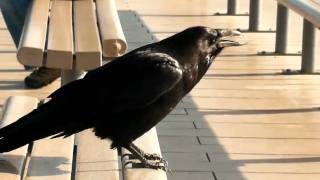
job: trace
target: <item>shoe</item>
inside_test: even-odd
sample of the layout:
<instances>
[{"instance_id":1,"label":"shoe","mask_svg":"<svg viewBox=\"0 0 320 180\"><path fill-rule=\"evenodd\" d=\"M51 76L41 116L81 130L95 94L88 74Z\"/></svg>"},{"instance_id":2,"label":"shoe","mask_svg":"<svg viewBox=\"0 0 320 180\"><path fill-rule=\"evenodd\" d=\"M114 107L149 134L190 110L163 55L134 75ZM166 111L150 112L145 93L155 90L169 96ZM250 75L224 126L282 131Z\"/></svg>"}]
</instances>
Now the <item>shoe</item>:
<instances>
[{"instance_id":1,"label":"shoe","mask_svg":"<svg viewBox=\"0 0 320 180\"><path fill-rule=\"evenodd\" d=\"M61 70L59 69L54 69L42 67L40 67L32 72L31 74L26 77L24 81L27 88L40 88L49 84L61 76Z\"/></svg>"}]
</instances>

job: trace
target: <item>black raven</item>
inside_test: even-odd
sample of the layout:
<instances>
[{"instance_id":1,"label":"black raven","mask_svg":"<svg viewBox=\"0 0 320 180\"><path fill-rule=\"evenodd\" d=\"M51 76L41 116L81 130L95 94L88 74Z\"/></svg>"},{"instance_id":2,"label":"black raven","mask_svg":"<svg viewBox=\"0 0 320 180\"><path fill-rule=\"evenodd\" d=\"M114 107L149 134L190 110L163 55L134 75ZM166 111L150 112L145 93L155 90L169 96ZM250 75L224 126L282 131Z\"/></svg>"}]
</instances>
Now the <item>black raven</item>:
<instances>
[{"instance_id":1,"label":"black raven","mask_svg":"<svg viewBox=\"0 0 320 180\"><path fill-rule=\"evenodd\" d=\"M92 127L96 136L102 139L108 139L112 140L111 148L123 147L127 149L147 167L154 168L163 168L164 160L155 155L146 154L132 143L136 139L154 126L165 117L190 90L197 84L206 72L214 59L224 47L241 45L239 43L226 39L227 36L238 35L237 31L214 29L199 26L189 28L168 38L158 42L144 46L126 54L99 68L88 72L84 78L70 83L53 92L49 97L49 101L12 124L0 129L0 152L7 152L39 139L54 135L53 138L60 137L66 137ZM159 161L153 164L150 159Z\"/></svg>"}]
</instances>

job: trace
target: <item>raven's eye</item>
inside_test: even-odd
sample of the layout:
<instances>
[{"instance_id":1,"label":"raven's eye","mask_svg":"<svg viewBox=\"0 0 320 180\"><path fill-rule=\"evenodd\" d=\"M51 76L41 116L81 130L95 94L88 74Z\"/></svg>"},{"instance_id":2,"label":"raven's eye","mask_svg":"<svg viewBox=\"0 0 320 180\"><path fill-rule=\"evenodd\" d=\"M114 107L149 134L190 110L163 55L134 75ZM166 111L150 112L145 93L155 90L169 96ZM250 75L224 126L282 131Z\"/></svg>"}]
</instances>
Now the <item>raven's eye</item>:
<instances>
[{"instance_id":1,"label":"raven's eye","mask_svg":"<svg viewBox=\"0 0 320 180\"><path fill-rule=\"evenodd\" d=\"M208 64L206 65L210 64L211 58L212 57L208 54L205 58L205 64Z\"/></svg>"},{"instance_id":2,"label":"raven's eye","mask_svg":"<svg viewBox=\"0 0 320 180\"><path fill-rule=\"evenodd\" d=\"M208 41L208 45L210 45L210 46L214 44L215 43L215 39L211 38L209 38Z\"/></svg>"}]
</instances>

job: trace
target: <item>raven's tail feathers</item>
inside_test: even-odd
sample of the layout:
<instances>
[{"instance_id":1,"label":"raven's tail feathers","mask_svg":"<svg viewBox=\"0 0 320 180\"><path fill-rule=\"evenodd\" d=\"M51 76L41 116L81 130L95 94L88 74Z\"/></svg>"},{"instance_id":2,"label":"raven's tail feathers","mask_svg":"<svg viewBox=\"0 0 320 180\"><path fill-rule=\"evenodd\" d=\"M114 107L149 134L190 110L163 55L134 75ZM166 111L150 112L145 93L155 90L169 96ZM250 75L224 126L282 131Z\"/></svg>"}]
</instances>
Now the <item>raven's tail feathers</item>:
<instances>
[{"instance_id":1,"label":"raven's tail feathers","mask_svg":"<svg viewBox=\"0 0 320 180\"><path fill-rule=\"evenodd\" d=\"M10 151L25 145L36 140L53 135L59 133L63 130L63 120L58 119L56 113L52 113L52 109L57 107L51 107L50 109L51 103L49 102L34 110L30 113L21 118L15 122L7 126L0 129L0 153Z\"/></svg>"}]
</instances>

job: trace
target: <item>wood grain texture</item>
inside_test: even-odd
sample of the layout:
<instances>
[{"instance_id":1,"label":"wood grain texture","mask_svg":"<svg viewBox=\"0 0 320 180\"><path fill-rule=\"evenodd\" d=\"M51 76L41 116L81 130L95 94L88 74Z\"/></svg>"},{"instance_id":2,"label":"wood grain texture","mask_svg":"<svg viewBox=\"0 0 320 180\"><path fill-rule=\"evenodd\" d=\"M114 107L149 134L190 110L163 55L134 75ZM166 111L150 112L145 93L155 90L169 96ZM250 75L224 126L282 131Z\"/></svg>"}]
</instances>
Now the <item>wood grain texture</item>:
<instances>
[{"instance_id":1,"label":"wood grain texture","mask_svg":"<svg viewBox=\"0 0 320 180\"><path fill-rule=\"evenodd\" d=\"M73 13L74 23L75 50L76 60L76 69L87 70L93 69L101 66L101 62L102 58L101 48L96 18L93 1L91 0L85 1L73 1L73 9L74 15Z\"/></svg>"},{"instance_id":2,"label":"wood grain texture","mask_svg":"<svg viewBox=\"0 0 320 180\"><path fill-rule=\"evenodd\" d=\"M4 106L2 117L0 123L0 128L10 124L14 122L21 117L36 108L38 104L38 99L33 97L21 96L13 96L8 98ZM28 146L26 145L10 152L0 154L0 179L7 180L20 180L23 169L24 162L26 158L27 150Z\"/></svg>"},{"instance_id":3,"label":"wood grain texture","mask_svg":"<svg viewBox=\"0 0 320 180\"><path fill-rule=\"evenodd\" d=\"M46 67L64 69L71 69L73 64L73 40L72 17L72 1L52 1L51 10L50 21L48 30L47 51L47 58L45 64Z\"/></svg>"},{"instance_id":4,"label":"wood grain texture","mask_svg":"<svg viewBox=\"0 0 320 180\"><path fill-rule=\"evenodd\" d=\"M102 41L103 55L103 56L108 57L117 57L121 55L126 52L127 46L126 39L125 39L120 22L117 10L114 0L96 0L97 12L98 20L100 31Z\"/></svg>"},{"instance_id":5,"label":"wood grain texture","mask_svg":"<svg viewBox=\"0 0 320 180\"><path fill-rule=\"evenodd\" d=\"M36 66L41 66L43 63L43 58L46 39L47 28L48 16L49 12L50 0L34 0L26 18L26 23L24 27L17 55L19 62L25 65Z\"/></svg>"}]
</instances>

